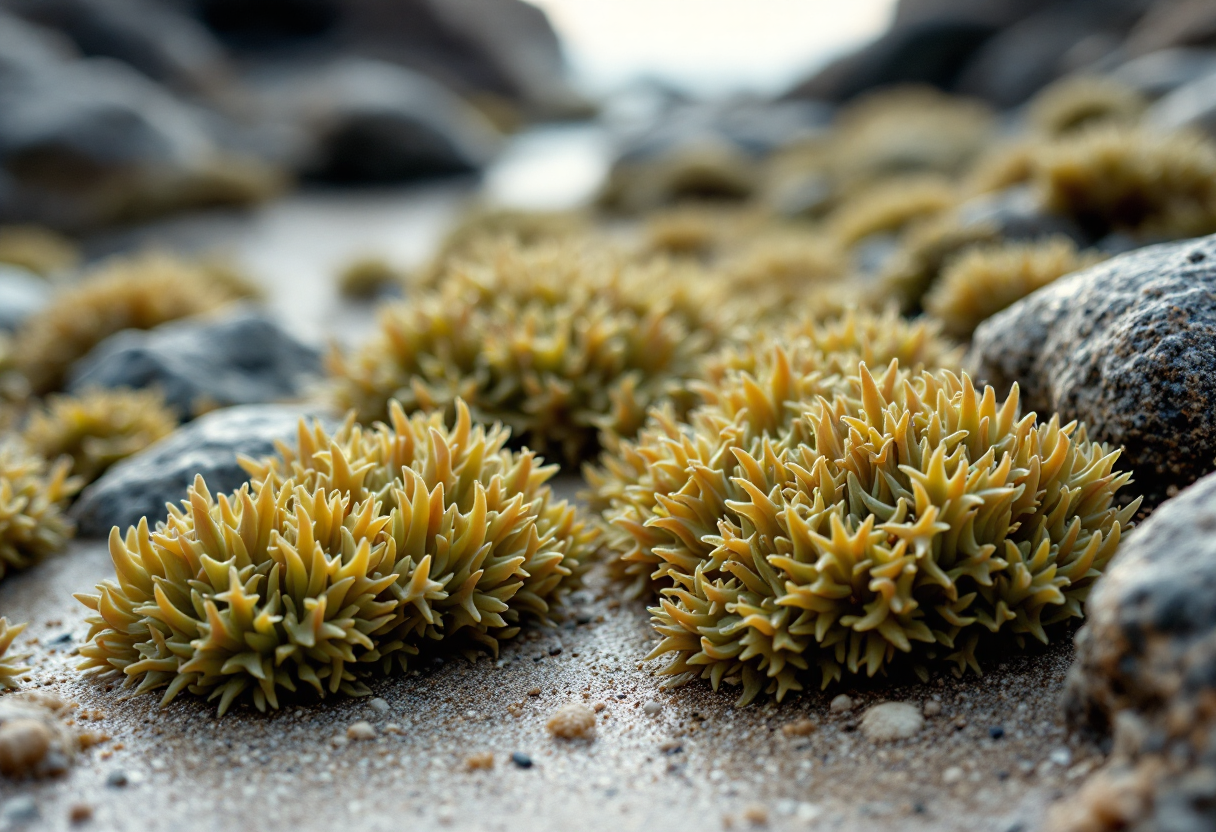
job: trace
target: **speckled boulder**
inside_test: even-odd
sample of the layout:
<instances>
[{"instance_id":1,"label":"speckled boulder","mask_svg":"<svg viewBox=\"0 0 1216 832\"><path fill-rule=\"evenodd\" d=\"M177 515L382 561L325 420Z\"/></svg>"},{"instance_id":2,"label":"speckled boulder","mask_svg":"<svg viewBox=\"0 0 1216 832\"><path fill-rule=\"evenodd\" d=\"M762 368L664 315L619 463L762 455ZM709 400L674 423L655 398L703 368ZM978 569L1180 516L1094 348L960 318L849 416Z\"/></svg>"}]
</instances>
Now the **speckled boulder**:
<instances>
[{"instance_id":1,"label":"speckled boulder","mask_svg":"<svg viewBox=\"0 0 1216 832\"><path fill-rule=\"evenodd\" d=\"M244 404L258 404L295 398L303 393L308 382L322 373L320 353L312 347L301 343L256 308L245 307L223 317L173 322L147 331L124 330L103 341L71 369L68 392L78 393L92 387L156 388L163 393L168 404L186 418L213 408Z\"/></svg>"},{"instance_id":2,"label":"speckled boulder","mask_svg":"<svg viewBox=\"0 0 1216 832\"><path fill-rule=\"evenodd\" d=\"M1216 450L1216 236L1138 249L1061 280L1029 296L983 323L976 331L967 362L972 375L990 382L1001 394L1015 381L1021 386L1024 411L1059 412L1065 420L1082 419L1090 427L1090 438L1126 447L1121 464L1134 469L1136 490L1155 502L1212 469Z\"/></svg>"},{"instance_id":3,"label":"speckled boulder","mask_svg":"<svg viewBox=\"0 0 1216 832\"><path fill-rule=\"evenodd\" d=\"M1108 765L1057 820L1056 829L1210 830L1216 828L1216 475L1211 474L1167 502L1129 536L1087 603L1087 624L1077 633L1077 655L1066 684L1065 707L1072 728L1113 741L1113 755Z\"/></svg>"},{"instance_id":4,"label":"speckled boulder","mask_svg":"<svg viewBox=\"0 0 1216 832\"><path fill-rule=\"evenodd\" d=\"M183 499L196 474L202 474L213 493L232 491L240 487L249 477L237 462L238 453L258 457L275 453L275 440L288 441L295 438L300 416L321 418L329 431L337 428L337 422L322 414L294 405L250 405L221 410L199 418L144 451L113 466L106 474L84 491L71 510L80 537L105 537L115 524L125 529L147 515L151 524L165 514L165 504Z\"/></svg>"}]
</instances>

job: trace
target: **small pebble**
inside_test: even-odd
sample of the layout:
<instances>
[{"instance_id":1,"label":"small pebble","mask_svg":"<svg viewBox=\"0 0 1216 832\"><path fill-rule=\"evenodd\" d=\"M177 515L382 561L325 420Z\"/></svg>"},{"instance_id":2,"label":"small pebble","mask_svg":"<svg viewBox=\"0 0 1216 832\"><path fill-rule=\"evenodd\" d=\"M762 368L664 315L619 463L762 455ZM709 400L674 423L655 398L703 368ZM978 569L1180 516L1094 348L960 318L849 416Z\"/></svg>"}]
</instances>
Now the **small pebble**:
<instances>
[{"instance_id":1,"label":"small pebble","mask_svg":"<svg viewBox=\"0 0 1216 832\"><path fill-rule=\"evenodd\" d=\"M883 742L911 738L923 728L924 719L919 709L910 703L896 702L885 702L871 707L865 712L860 725L863 734L873 742Z\"/></svg>"},{"instance_id":2,"label":"small pebble","mask_svg":"<svg viewBox=\"0 0 1216 832\"><path fill-rule=\"evenodd\" d=\"M26 823L37 819L39 815L38 807L33 797L28 795L21 795L7 800L0 811L0 815L3 819L17 823Z\"/></svg>"},{"instance_id":3,"label":"small pebble","mask_svg":"<svg viewBox=\"0 0 1216 832\"><path fill-rule=\"evenodd\" d=\"M648 716L654 716L660 713L663 708L662 704L654 700L648 700L642 707L643 712Z\"/></svg>"},{"instance_id":4,"label":"small pebble","mask_svg":"<svg viewBox=\"0 0 1216 832\"><path fill-rule=\"evenodd\" d=\"M129 778L125 771L119 769L110 772L106 779L106 784L111 787L125 787L129 782Z\"/></svg>"},{"instance_id":5,"label":"small pebble","mask_svg":"<svg viewBox=\"0 0 1216 832\"><path fill-rule=\"evenodd\" d=\"M1004 737L1005 731L1002 726L992 726L988 728L988 735L994 740L998 740Z\"/></svg>"},{"instance_id":6,"label":"small pebble","mask_svg":"<svg viewBox=\"0 0 1216 832\"><path fill-rule=\"evenodd\" d=\"M595 735L595 711L582 703L569 703L556 711L546 723L546 728L554 737L564 739L593 739Z\"/></svg>"},{"instance_id":7,"label":"small pebble","mask_svg":"<svg viewBox=\"0 0 1216 832\"><path fill-rule=\"evenodd\" d=\"M951 766L944 770L942 777L944 783L948 785L958 782L963 778L963 770L957 766Z\"/></svg>"},{"instance_id":8,"label":"small pebble","mask_svg":"<svg viewBox=\"0 0 1216 832\"><path fill-rule=\"evenodd\" d=\"M347 729L346 736L349 740L356 741L370 740L375 738L377 734L376 729L369 723L363 720L352 723Z\"/></svg>"},{"instance_id":9,"label":"small pebble","mask_svg":"<svg viewBox=\"0 0 1216 832\"><path fill-rule=\"evenodd\" d=\"M92 819L94 812L92 806L82 803L77 803L72 806L69 811L69 821L74 824L84 823Z\"/></svg>"},{"instance_id":10,"label":"small pebble","mask_svg":"<svg viewBox=\"0 0 1216 832\"><path fill-rule=\"evenodd\" d=\"M41 719L17 718L0 725L0 774L12 777L21 776L34 770L44 759L50 750L53 737L50 729Z\"/></svg>"},{"instance_id":11,"label":"small pebble","mask_svg":"<svg viewBox=\"0 0 1216 832\"><path fill-rule=\"evenodd\" d=\"M390 709L387 701L382 698L377 697L372 699L368 704L370 708L379 713L387 713Z\"/></svg>"},{"instance_id":12,"label":"small pebble","mask_svg":"<svg viewBox=\"0 0 1216 832\"><path fill-rule=\"evenodd\" d=\"M1068 748L1062 747L1054 750L1050 753L1048 759L1055 764L1064 767L1070 765L1072 758L1071 752Z\"/></svg>"},{"instance_id":13,"label":"small pebble","mask_svg":"<svg viewBox=\"0 0 1216 832\"><path fill-rule=\"evenodd\" d=\"M763 805L757 804L751 804L743 810L743 818L749 823L756 826L768 825L768 811Z\"/></svg>"},{"instance_id":14,"label":"small pebble","mask_svg":"<svg viewBox=\"0 0 1216 832\"><path fill-rule=\"evenodd\" d=\"M541 688L537 687L534 687L528 691L527 695L533 697L537 697L541 695Z\"/></svg>"},{"instance_id":15,"label":"small pebble","mask_svg":"<svg viewBox=\"0 0 1216 832\"><path fill-rule=\"evenodd\" d=\"M830 704L830 712L835 713L844 713L852 710L854 706L852 698L845 694L840 694L833 698Z\"/></svg>"},{"instance_id":16,"label":"small pebble","mask_svg":"<svg viewBox=\"0 0 1216 832\"><path fill-rule=\"evenodd\" d=\"M786 736L792 736L801 737L808 736L816 730L817 724L812 720L803 718L786 724L781 729Z\"/></svg>"},{"instance_id":17,"label":"small pebble","mask_svg":"<svg viewBox=\"0 0 1216 832\"><path fill-rule=\"evenodd\" d=\"M532 767L533 763L531 758L526 754L517 751L512 753L511 759L514 764L520 768L526 769Z\"/></svg>"},{"instance_id":18,"label":"small pebble","mask_svg":"<svg viewBox=\"0 0 1216 832\"><path fill-rule=\"evenodd\" d=\"M925 717L934 717L940 715L942 711L942 706L940 702L931 699L925 701L923 708L923 713Z\"/></svg>"},{"instance_id":19,"label":"small pebble","mask_svg":"<svg viewBox=\"0 0 1216 832\"><path fill-rule=\"evenodd\" d=\"M494 760L494 756L492 752L482 752L473 754L466 758L465 763L466 769L471 771L476 770L489 770L493 768Z\"/></svg>"},{"instance_id":20,"label":"small pebble","mask_svg":"<svg viewBox=\"0 0 1216 832\"><path fill-rule=\"evenodd\" d=\"M592 707L595 712L598 713L604 710L607 706L606 702L600 701L596 701Z\"/></svg>"}]
</instances>

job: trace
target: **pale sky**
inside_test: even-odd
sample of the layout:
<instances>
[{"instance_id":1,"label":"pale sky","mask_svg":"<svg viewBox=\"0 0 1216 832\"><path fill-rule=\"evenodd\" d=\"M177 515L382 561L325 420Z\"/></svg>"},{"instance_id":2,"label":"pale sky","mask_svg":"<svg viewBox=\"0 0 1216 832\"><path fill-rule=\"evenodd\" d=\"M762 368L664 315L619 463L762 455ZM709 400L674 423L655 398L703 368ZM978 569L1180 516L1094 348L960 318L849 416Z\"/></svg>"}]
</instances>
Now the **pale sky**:
<instances>
[{"instance_id":1,"label":"pale sky","mask_svg":"<svg viewBox=\"0 0 1216 832\"><path fill-rule=\"evenodd\" d=\"M895 0L530 0L545 10L562 37L577 78L592 92L603 92L645 73L665 79L697 93L711 94L743 90L772 93L834 56L882 32L894 11Z\"/></svg>"}]
</instances>

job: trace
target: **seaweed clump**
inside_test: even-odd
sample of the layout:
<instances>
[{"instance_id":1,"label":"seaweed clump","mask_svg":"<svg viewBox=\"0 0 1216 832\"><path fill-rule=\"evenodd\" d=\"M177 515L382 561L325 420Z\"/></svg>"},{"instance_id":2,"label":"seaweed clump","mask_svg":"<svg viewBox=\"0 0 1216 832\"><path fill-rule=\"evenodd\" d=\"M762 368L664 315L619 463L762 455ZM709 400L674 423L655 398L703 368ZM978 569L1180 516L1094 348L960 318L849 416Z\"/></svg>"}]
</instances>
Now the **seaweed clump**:
<instances>
[{"instance_id":1,"label":"seaweed clump","mask_svg":"<svg viewBox=\"0 0 1216 832\"><path fill-rule=\"evenodd\" d=\"M1160 135L1147 131L1098 126L1054 142L1045 148L1037 164L1035 180L1049 209L1075 218L1094 238L1114 231L1143 239L1178 239L1216 233L1216 144L1204 136L1185 132Z\"/></svg>"},{"instance_id":2,"label":"seaweed clump","mask_svg":"<svg viewBox=\"0 0 1216 832\"><path fill-rule=\"evenodd\" d=\"M25 628L27 624L10 625L6 617L0 617L0 690L11 689L16 689L20 687L19 680L32 669L28 666L21 664L22 660L28 657L28 653L8 653L14 640Z\"/></svg>"},{"instance_id":3,"label":"seaweed clump","mask_svg":"<svg viewBox=\"0 0 1216 832\"><path fill-rule=\"evenodd\" d=\"M111 261L79 284L62 292L48 308L26 320L17 333L14 354L17 366L30 382L34 392L41 395L60 389L71 365L104 339L124 329L150 329L167 322L212 311L234 299L229 290L216 286L208 268L163 255L151 254Z\"/></svg>"},{"instance_id":4,"label":"seaweed clump","mask_svg":"<svg viewBox=\"0 0 1216 832\"><path fill-rule=\"evenodd\" d=\"M343 297L354 300L372 300L381 296L400 293L404 286L405 279L403 274L382 258L374 256L366 256L357 259L346 265L338 275L337 284L339 292Z\"/></svg>"},{"instance_id":5,"label":"seaweed clump","mask_svg":"<svg viewBox=\"0 0 1216 832\"><path fill-rule=\"evenodd\" d=\"M924 301L925 310L943 322L945 331L958 338L968 338L982 321L1063 276L1096 264L1103 257L1096 253L1078 252L1076 245L1068 238L1056 237L1035 243L1010 243L978 246L965 251L950 263Z\"/></svg>"},{"instance_id":6,"label":"seaweed clump","mask_svg":"<svg viewBox=\"0 0 1216 832\"><path fill-rule=\"evenodd\" d=\"M260 710L279 707L281 693L309 687L318 695L368 693L363 679L402 667L426 648L497 651L499 641L516 635L523 617L543 618L588 548L587 535L570 505L555 501L545 481L555 472L530 453L505 450L506 429L474 425L464 403L457 403L456 426L446 429L441 414L408 416L394 403L390 422L366 431L351 418L333 435L301 423L297 447L281 446L279 458L244 461L254 480L232 495L211 496L200 476L181 505L151 531L146 519L123 535L115 528L109 543L117 577L76 598L93 611L81 669L106 677L119 677L136 694L164 687L163 704L185 691L218 700L221 715L243 694Z\"/></svg>"},{"instance_id":7,"label":"seaweed clump","mask_svg":"<svg viewBox=\"0 0 1216 832\"><path fill-rule=\"evenodd\" d=\"M991 388L976 391L969 378L945 371L910 373L893 364L877 379L863 366L841 386L801 403L788 431L771 432L689 461L685 483L676 491L659 495L653 515L642 524L617 521L656 560L665 585L651 615L662 639L648 658L669 658L661 672L675 686L703 677L713 684L742 684L741 705L767 690L781 698L815 670L824 687L848 674L875 674L901 663L924 676L934 662L981 672L976 652L983 636L1001 634L1048 642L1047 626L1082 615L1082 601L1113 554L1140 501L1117 510L1112 497L1131 477L1114 469L1119 452L1087 440L1083 426L1019 415L1016 388L1000 407Z\"/></svg>"},{"instance_id":8,"label":"seaweed clump","mask_svg":"<svg viewBox=\"0 0 1216 832\"><path fill-rule=\"evenodd\" d=\"M684 394L686 380L694 377L701 357L720 342L726 328L711 286L694 269L659 262L645 266L620 264L610 253L559 244L524 247L508 242L497 246L482 259L452 266L439 286L382 309L378 335L351 355L332 354L330 364L339 405L355 409L364 423L387 418L388 401L398 399L407 411L441 409L452 415L456 398L463 398L480 422L501 421L511 428L516 438L542 453L553 452L572 463L586 459L597 449L599 430L631 436L641 424L647 407Z\"/></svg>"},{"instance_id":9,"label":"seaweed clump","mask_svg":"<svg viewBox=\"0 0 1216 832\"><path fill-rule=\"evenodd\" d=\"M15 265L44 277L52 277L75 268L80 259L79 250L71 240L48 228L35 225L10 225L0 227L0 263Z\"/></svg>"},{"instance_id":10,"label":"seaweed clump","mask_svg":"<svg viewBox=\"0 0 1216 832\"><path fill-rule=\"evenodd\" d=\"M1061 79L1048 86L1036 95L1029 105L1029 120L1036 129L1048 135L1057 136L1088 128L1098 124L1135 125L1149 105L1144 96L1136 90L1109 78L1083 75Z\"/></svg>"},{"instance_id":11,"label":"seaweed clump","mask_svg":"<svg viewBox=\"0 0 1216 832\"><path fill-rule=\"evenodd\" d=\"M662 544L662 533L648 530L662 503L686 485L691 464L733 466L732 448L751 449L758 440L787 437L805 402L846 391L859 361L882 367L895 360L908 369L959 369L962 349L940 334L940 324L926 319L908 321L889 308L884 313L854 312L823 322L808 319L788 326L773 336L757 330L751 339L724 348L706 360L701 379L692 386L701 403L681 422L670 408L654 408L635 440L614 439L595 466L584 466L584 475L591 488L585 496L596 517L606 549L618 554L610 566L615 577L626 582L625 593L636 597L664 585L666 566L653 547Z\"/></svg>"},{"instance_id":12,"label":"seaweed clump","mask_svg":"<svg viewBox=\"0 0 1216 832\"><path fill-rule=\"evenodd\" d=\"M30 413L22 437L28 447L43 458L54 459L65 456L71 459L71 474L86 484L97 479L113 464L140 451L169 434L177 427L177 417L166 405L161 393L150 390L115 390L93 389L78 396L54 395Z\"/></svg>"},{"instance_id":13,"label":"seaweed clump","mask_svg":"<svg viewBox=\"0 0 1216 832\"><path fill-rule=\"evenodd\" d=\"M0 446L0 581L11 571L28 568L43 558L61 550L74 532L73 524L62 512L64 502L80 489L80 481L69 477L71 460L61 459L49 466L42 458L10 445Z\"/></svg>"}]
</instances>

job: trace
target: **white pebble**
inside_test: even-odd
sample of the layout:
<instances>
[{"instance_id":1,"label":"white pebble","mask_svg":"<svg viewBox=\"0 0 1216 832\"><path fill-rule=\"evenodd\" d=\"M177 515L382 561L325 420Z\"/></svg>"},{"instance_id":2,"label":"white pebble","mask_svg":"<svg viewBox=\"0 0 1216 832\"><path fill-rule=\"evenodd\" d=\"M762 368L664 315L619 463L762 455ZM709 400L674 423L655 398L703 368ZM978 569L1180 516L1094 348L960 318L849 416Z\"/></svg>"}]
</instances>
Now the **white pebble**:
<instances>
[{"instance_id":1,"label":"white pebble","mask_svg":"<svg viewBox=\"0 0 1216 832\"><path fill-rule=\"evenodd\" d=\"M365 721L358 721L348 726L346 734L348 739L357 741L364 740L370 740L376 738L376 730L371 724Z\"/></svg>"},{"instance_id":2,"label":"white pebble","mask_svg":"<svg viewBox=\"0 0 1216 832\"><path fill-rule=\"evenodd\" d=\"M1072 760L1072 755L1070 750L1064 747L1060 747L1052 751L1049 755L1049 760L1053 763L1062 767L1068 766Z\"/></svg>"},{"instance_id":3,"label":"white pebble","mask_svg":"<svg viewBox=\"0 0 1216 832\"><path fill-rule=\"evenodd\" d=\"M925 701L923 707L923 713L925 717L934 717L940 715L942 711L942 706L940 702L931 699Z\"/></svg>"},{"instance_id":4,"label":"white pebble","mask_svg":"<svg viewBox=\"0 0 1216 832\"><path fill-rule=\"evenodd\" d=\"M662 711L663 705L657 701L649 700L644 704L642 709L645 714L649 716L654 716L658 714Z\"/></svg>"},{"instance_id":5,"label":"white pebble","mask_svg":"<svg viewBox=\"0 0 1216 832\"><path fill-rule=\"evenodd\" d=\"M863 734L872 741L881 742L911 738L923 728L924 719L919 709L909 703L897 702L886 702L873 706L867 710L861 721L860 727Z\"/></svg>"},{"instance_id":6,"label":"white pebble","mask_svg":"<svg viewBox=\"0 0 1216 832\"><path fill-rule=\"evenodd\" d=\"M382 714L388 712L390 708L385 699L376 697L372 699L368 704L375 711Z\"/></svg>"},{"instance_id":7,"label":"white pebble","mask_svg":"<svg viewBox=\"0 0 1216 832\"><path fill-rule=\"evenodd\" d=\"M963 770L957 766L951 766L944 771L942 777L944 783L948 785L958 782L963 778Z\"/></svg>"},{"instance_id":8,"label":"white pebble","mask_svg":"<svg viewBox=\"0 0 1216 832\"><path fill-rule=\"evenodd\" d=\"M830 704L830 711L833 713L841 713L851 711L855 705L852 698L845 694L840 694L833 698Z\"/></svg>"}]
</instances>

